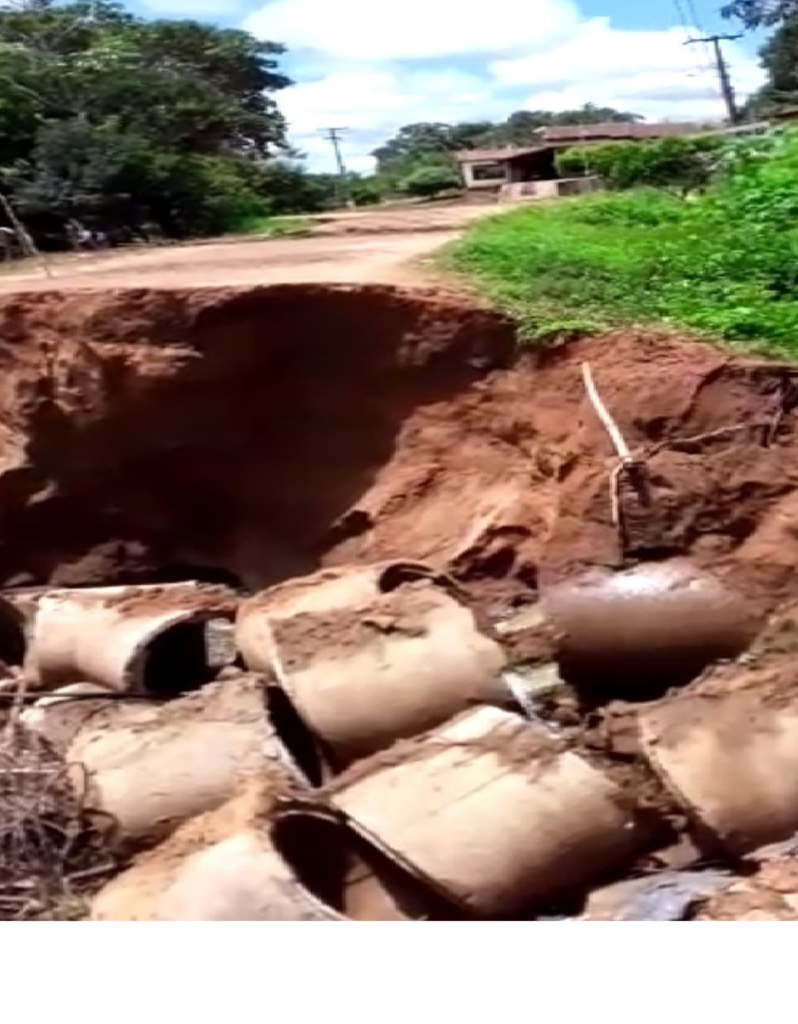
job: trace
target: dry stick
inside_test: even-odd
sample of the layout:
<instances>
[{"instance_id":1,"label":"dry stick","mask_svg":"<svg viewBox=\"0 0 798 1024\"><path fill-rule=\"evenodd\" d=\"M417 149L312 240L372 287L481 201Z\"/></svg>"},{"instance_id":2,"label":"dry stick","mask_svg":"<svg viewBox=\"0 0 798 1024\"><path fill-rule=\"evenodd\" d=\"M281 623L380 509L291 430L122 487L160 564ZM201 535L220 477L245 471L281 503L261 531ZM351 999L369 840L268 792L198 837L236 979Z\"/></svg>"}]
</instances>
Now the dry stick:
<instances>
[{"instance_id":1,"label":"dry stick","mask_svg":"<svg viewBox=\"0 0 798 1024\"><path fill-rule=\"evenodd\" d=\"M6 195L0 191L0 204L10 221L17 235L20 246L24 254L30 257L38 258L41 262L43 270L48 278L53 276L48 260L39 252L31 236L17 216Z\"/></svg>"},{"instance_id":2,"label":"dry stick","mask_svg":"<svg viewBox=\"0 0 798 1024\"><path fill-rule=\"evenodd\" d=\"M605 405L599 394L594 381L591 368L589 362L584 362L581 366L583 379L588 396L598 416L606 430L615 449L619 459L624 466L630 467L638 462L632 454L620 430Z\"/></svg>"},{"instance_id":3,"label":"dry stick","mask_svg":"<svg viewBox=\"0 0 798 1024\"><path fill-rule=\"evenodd\" d=\"M649 457L667 448L677 448L681 446L691 446L701 442L717 439L726 436L758 428L764 428L770 426L771 422L762 420L749 423L733 425L698 434L685 437L678 437L660 442L646 449L646 453Z\"/></svg>"},{"instance_id":4,"label":"dry stick","mask_svg":"<svg viewBox=\"0 0 798 1024\"><path fill-rule=\"evenodd\" d=\"M622 558L626 552L626 536L620 490L622 476L626 476L631 481L640 485L645 467L645 461L633 455L617 424L609 412L597 389L589 362L584 362L581 367L584 384L589 399L601 422L608 434L615 450L618 462L610 475L609 484L612 521L618 532Z\"/></svg>"}]
</instances>

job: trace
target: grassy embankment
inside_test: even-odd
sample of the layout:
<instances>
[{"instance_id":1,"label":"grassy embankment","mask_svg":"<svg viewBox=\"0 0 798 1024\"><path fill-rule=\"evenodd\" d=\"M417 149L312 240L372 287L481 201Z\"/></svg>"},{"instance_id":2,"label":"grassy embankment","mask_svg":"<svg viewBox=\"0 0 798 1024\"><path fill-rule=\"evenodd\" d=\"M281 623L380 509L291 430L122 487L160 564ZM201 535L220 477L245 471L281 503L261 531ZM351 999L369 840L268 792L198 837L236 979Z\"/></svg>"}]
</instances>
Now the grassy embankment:
<instances>
[{"instance_id":1,"label":"grassy embankment","mask_svg":"<svg viewBox=\"0 0 798 1024\"><path fill-rule=\"evenodd\" d=\"M754 349L785 355L798 355L798 137L794 136L739 153L709 194L690 203L660 190L615 193L520 208L476 224L442 256L443 264L459 273L517 317L528 340L543 340L569 333L622 324L663 324L684 327Z\"/></svg>"}]
</instances>

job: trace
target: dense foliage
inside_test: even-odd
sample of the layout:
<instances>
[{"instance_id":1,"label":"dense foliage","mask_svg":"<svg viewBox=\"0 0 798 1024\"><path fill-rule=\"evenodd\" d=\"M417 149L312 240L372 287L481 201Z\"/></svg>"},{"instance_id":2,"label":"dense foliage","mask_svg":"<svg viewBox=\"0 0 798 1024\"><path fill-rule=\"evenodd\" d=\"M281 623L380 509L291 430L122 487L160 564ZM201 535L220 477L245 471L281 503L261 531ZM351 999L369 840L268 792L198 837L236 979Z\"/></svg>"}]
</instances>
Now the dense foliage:
<instances>
[{"instance_id":1,"label":"dense foliage","mask_svg":"<svg viewBox=\"0 0 798 1024\"><path fill-rule=\"evenodd\" d=\"M502 122L481 121L456 123L424 122L403 126L396 135L372 153L377 162L377 178L384 190L413 194L414 181L433 181L433 176L428 172L417 179L420 170L428 168L453 168L452 155L459 150L527 145L532 144L535 130L542 127L561 125L634 122L640 120L638 115L588 103L580 109L556 113L543 111L517 111ZM442 173L439 178L445 188L451 187L452 175L448 176L448 185Z\"/></svg>"},{"instance_id":2,"label":"dense foliage","mask_svg":"<svg viewBox=\"0 0 798 1024\"><path fill-rule=\"evenodd\" d=\"M773 25L790 18L798 16L798 0L731 0L721 9L726 18L736 18L740 20L749 28L757 28L764 25Z\"/></svg>"},{"instance_id":3,"label":"dense foliage","mask_svg":"<svg viewBox=\"0 0 798 1024\"><path fill-rule=\"evenodd\" d=\"M722 337L795 354L798 340L798 133L784 133L729 145L720 162L713 186L689 203L662 190L641 190L583 198L542 207L529 206L479 224L453 249L449 259L522 317L532 334L545 337L576 325L652 321L681 324Z\"/></svg>"},{"instance_id":4,"label":"dense foliage","mask_svg":"<svg viewBox=\"0 0 798 1024\"><path fill-rule=\"evenodd\" d=\"M253 216L323 208L332 197L332 179L308 175L290 161L285 139L286 126L273 97L291 82L278 69L282 46L258 40L246 32L187 21L145 20L134 16L112 0L31 0L0 11L0 183L43 246L63 244L63 226L70 217L114 235L151 231L174 237L228 230Z\"/></svg>"},{"instance_id":5,"label":"dense foliage","mask_svg":"<svg viewBox=\"0 0 798 1024\"><path fill-rule=\"evenodd\" d=\"M717 165L724 142L720 136L698 136L694 137L676 137L644 142L624 142L572 148L561 153L557 161L559 172L566 177L589 173L599 175L610 189L626 189L638 187L655 187L672 189L683 195L707 185Z\"/></svg>"}]
</instances>

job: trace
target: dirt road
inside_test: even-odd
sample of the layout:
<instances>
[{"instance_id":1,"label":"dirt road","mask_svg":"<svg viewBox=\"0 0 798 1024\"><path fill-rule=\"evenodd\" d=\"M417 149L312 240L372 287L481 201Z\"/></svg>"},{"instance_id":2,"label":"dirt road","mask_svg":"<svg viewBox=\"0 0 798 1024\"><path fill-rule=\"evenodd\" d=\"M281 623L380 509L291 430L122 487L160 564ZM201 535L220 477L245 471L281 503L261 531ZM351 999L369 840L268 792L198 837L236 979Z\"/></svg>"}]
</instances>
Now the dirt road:
<instances>
[{"instance_id":1,"label":"dirt road","mask_svg":"<svg viewBox=\"0 0 798 1024\"><path fill-rule=\"evenodd\" d=\"M430 282L430 275L418 261L454 239L464 226L475 219L497 211L495 206L459 205L344 214L316 219L311 237L288 239L232 239L192 245L176 245L94 255L61 257L50 262L51 277L30 262L0 278L0 293L38 290L133 286L170 288L317 282L409 284Z\"/></svg>"}]
</instances>

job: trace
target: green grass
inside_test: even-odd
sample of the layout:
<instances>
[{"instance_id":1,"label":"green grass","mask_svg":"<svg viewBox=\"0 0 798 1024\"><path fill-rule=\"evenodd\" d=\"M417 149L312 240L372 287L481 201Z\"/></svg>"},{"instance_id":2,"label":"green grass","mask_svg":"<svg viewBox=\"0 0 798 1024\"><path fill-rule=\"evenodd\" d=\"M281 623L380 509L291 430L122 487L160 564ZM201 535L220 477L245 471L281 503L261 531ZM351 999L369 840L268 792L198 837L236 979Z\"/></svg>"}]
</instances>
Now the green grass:
<instances>
[{"instance_id":1,"label":"green grass","mask_svg":"<svg viewBox=\"0 0 798 1024\"><path fill-rule=\"evenodd\" d=\"M276 238L289 237L301 237L309 234L312 230L313 222L310 218L298 216L250 216L241 220L230 234L243 235L256 235Z\"/></svg>"},{"instance_id":2,"label":"green grass","mask_svg":"<svg viewBox=\"0 0 798 1024\"><path fill-rule=\"evenodd\" d=\"M791 217L778 226L761 215L762 205L748 203L753 213L730 208L728 198L719 193L692 203L655 190L601 195L521 208L476 224L443 255L443 264L470 279L477 288L516 316L527 339L537 341L620 324L660 324L680 326L756 349L781 353L798 351L798 293L793 286L798 270L798 236Z\"/></svg>"}]
</instances>

